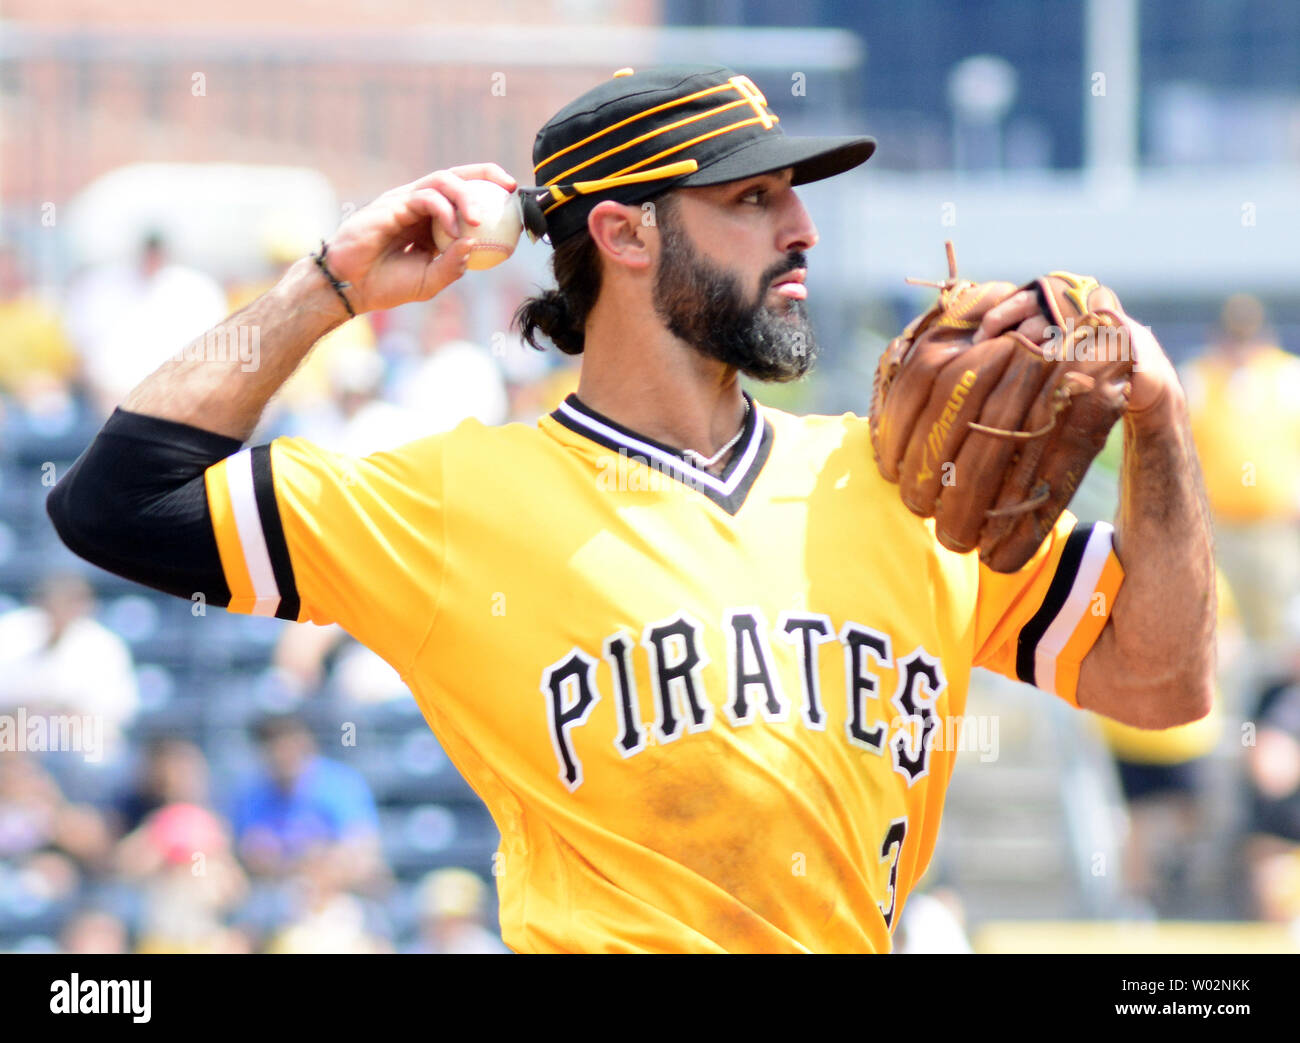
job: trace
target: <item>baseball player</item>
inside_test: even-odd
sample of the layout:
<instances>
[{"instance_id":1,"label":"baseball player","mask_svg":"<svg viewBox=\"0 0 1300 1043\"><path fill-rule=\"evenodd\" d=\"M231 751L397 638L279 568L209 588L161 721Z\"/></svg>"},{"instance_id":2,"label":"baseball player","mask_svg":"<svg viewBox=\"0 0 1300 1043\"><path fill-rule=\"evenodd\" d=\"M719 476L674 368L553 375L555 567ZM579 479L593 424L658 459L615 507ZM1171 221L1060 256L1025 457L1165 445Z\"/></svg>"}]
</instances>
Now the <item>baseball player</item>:
<instances>
[{"instance_id":1,"label":"baseball player","mask_svg":"<svg viewBox=\"0 0 1300 1043\"><path fill-rule=\"evenodd\" d=\"M972 666L982 666L1129 723L1158 728L1202 717L1210 701L1214 626L1210 538L1180 388L1151 333L1123 318L1145 349L1128 406L1123 500L1115 529L1062 515L1025 568L1004 575L943 547L877 471L865 417L790 416L751 399L737 377L782 382L809 371L817 351L806 303L816 230L794 187L862 164L876 148L872 138L791 138L750 79L722 67L625 70L561 110L538 132L533 159L557 285L520 306L521 331L583 358L579 390L534 426L475 423L366 458L345 457L294 437L245 447L267 402L318 339L350 315L431 298L463 273L471 238L436 252L430 223L455 231L468 178L519 186L493 163L443 169L385 194L343 222L321 255L297 262L271 291L228 320L261 328L261 365L172 359L135 389L49 496L49 513L67 545L96 564L155 588L242 612L342 626L399 670L444 749L491 811L503 837L496 867L503 938L515 951L886 952L901 909L933 852ZM1022 291L986 312L980 338L1043 321L1034 294Z\"/></svg>"}]
</instances>

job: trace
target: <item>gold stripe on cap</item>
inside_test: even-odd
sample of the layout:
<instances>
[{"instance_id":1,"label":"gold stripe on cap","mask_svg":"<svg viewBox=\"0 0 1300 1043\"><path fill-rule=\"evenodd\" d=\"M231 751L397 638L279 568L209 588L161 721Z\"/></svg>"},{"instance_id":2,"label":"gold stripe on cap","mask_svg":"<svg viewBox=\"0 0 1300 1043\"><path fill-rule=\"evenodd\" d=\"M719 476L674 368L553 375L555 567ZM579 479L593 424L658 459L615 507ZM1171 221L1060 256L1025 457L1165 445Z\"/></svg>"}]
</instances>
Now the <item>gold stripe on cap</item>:
<instances>
[{"instance_id":1,"label":"gold stripe on cap","mask_svg":"<svg viewBox=\"0 0 1300 1043\"><path fill-rule=\"evenodd\" d=\"M598 179L590 184L594 184L607 180L613 180L637 169L637 168L656 161L672 153L699 143L710 138L762 122L761 117L754 117L706 133L671 147L618 171L604 179ZM566 196L558 199L544 210L544 214L549 214L563 203L568 201L575 196ZM551 191L554 196L559 193L559 188L552 187ZM773 115L772 119L779 122L778 118ZM666 173L666 177L675 176Z\"/></svg>"},{"instance_id":2,"label":"gold stripe on cap","mask_svg":"<svg viewBox=\"0 0 1300 1043\"><path fill-rule=\"evenodd\" d=\"M587 137L564 148L537 163L534 168L535 176L541 168L569 152L621 127L658 112L690 102L699 98L728 89L732 85L724 84L706 88L681 98L675 98L630 116L610 126L595 132Z\"/></svg>"},{"instance_id":3,"label":"gold stripe on cap","mask_svg":"<svg viewBox=\"0 0 1300 1043\"><path fill-rule=\"evenodd\" d=\"M754 104L749 90L736 81L744 81L757 97L765 103L762 95L747 77L737 76L725 83L706 88L680 98L675 98L637 113L598 131L556 152L535 164L533 175L537 175L540 169L564 155L593 141L602 136L638 120L662 111L691 102L697 99L728 90L737 90L750 105Z\"/></svg>"},{"instance_id":4,"label":"gold stripe on cap","mask_svg":"<svg viewBox=\"0 0 1300 1043\"><path fill-rule=\"evenodd\" d=\"M610 156L692 123L707 119L735 108L742 107L748 103L744 100L727 103L694 115L686 117L654 129L604 151L546 180L547 185L571 181L578 172Z\"/></svg>"},{"instance_id":5,"label":"gold stripe on cap","mask_svg":"<svg viewBox=\"0 0 1300 1043\"><path fill-rule=\"evenodd\" d=\"M557 187L552 187L550 193L555 201L542 212L548 214L557 207L575 197L566 195Z\"/></svg>"},{"instance_id":6,"label":"gold stripe on cap","mask_svg":"<svg viewBox=\"0 0 1300 1043\"><path fill-rule=\"evenodd\" d=\"M664 150L624 169L611 176L615 176L635 170L642 165L656 161L665 156L713 137L764 121L757 116L725 127L716 129ZM779 122L776 116L771 116L773 122Z\"/></svg>"},{"instance_id":7,"label":"gold stripe on cap","mask_svg":"<svg viewBox=\"0 0 1300 1043\"><path fill-rule=\"evenodd\" d=\"M647 181L684 175L696 172L700 167L695 159L686 159L648 170L635 173L614 175L599 179L573 182L569 187L581 194L588 194L628 184L643 183ZM552 191L558 191L558 185Z\"/></svg>"},{"instance_id":8,"label":"gold stripe on cap","mask_svg":"<svg viewBox=\"0 0 1300 1043\"><path fill-rule=\"evenodd\" d=\"M630 174L611 176L599 179L575 182L562 188L558 186L549 186L548 194L553 201L543 212L548 213L562 203L574 197L565 193L565 189L573 190L574 195L581 194L586 195L629 184L637 184L659 179L683 176L695 172L699 169L698 162L693 159L686 159L648 170Z\"/></svg>"}]
</instances>

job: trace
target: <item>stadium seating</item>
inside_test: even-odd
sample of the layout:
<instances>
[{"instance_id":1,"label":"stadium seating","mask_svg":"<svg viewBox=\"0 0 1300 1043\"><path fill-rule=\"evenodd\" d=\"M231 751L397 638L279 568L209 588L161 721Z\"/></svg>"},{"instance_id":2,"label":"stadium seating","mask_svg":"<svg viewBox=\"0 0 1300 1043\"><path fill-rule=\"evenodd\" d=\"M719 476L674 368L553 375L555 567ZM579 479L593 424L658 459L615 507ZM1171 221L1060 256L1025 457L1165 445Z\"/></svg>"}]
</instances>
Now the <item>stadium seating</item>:
<instances>
[{"instance_id":1,"label":"stadium seating","mask_svg":"<svg viewBox=\"0 0 1300 1043\"><path fill-rule=\"evenodd\" d=\"M161 734L194 740L204 751L210 764L213 805L226 809L240 780L259 764L246 727L267 711L298 709L314 727L324 752L356 767L371 786L381 812L383 845L398 882L375 917L390 924L395 944L415 930L415 882L431 869L461 865L489 878L499 836L484 806L451 765L410 697L372 705L349 704L328 686L303 701L270 670L273 649L288 622L232 615L212 606L196 612L192 603L145 588L84 564L62 546L45 513L46 472L60 477L93 437L99 423L84 406L55 424L35 420L16 409L6 410L0 426L0 613L25 604L35 584L52 570L73 569L88 577L98 599L97 618L126 641L135 659L141 709L129 729L134 754L110 772L85 766L76 758L50 758L51 768L68 798L106 804L128 783L146 741ZM139 917L139 892L128 885L88 876L78 894L62 901L39 900L23 891L10 864L0 856L0 951L52 951L60 928L75 911L88 907L108 909L133 929ZM355 724L356 746L340 745L340 722Z\"/></svg>"}]
</instances>

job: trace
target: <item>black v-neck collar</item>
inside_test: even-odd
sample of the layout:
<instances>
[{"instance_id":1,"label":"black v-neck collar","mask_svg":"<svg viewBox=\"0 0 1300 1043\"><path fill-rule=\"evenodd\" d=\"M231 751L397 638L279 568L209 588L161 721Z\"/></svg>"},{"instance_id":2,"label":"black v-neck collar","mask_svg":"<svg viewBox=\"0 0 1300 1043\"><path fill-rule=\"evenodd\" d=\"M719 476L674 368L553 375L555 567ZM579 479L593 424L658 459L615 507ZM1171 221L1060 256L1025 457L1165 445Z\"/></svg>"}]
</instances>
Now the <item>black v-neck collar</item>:
<instances>
[{"instance_id":1,"label":"black v-neck collar","mask_svg":"<svg viewBox=\"0 0 1300 1043\"><path fill-rule=\"evenodd\" d=\"M629 429L596 411L579 400L575 394L570 394L550 416L564 427L610 449L620 452L697 490L731 515L736 515L771 452L773 433L770 423L761 416L757 405L747 393L742 392L750 405L742 434L720 476L696 467L680 450Z\"/></svg>"}]
</instances>

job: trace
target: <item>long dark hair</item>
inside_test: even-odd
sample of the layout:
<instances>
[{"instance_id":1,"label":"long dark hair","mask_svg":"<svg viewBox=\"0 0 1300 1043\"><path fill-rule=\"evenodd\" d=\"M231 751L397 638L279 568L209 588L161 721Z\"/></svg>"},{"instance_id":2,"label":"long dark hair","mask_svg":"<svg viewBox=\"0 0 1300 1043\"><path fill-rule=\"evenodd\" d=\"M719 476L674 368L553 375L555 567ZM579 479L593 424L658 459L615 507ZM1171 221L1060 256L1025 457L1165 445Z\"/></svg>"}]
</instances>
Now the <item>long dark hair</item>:
<instances>
[{"instance_id":1,"label":"long dark hair","mask_svg":"<svg viewBox=\"0 0 1300 1043\"><path fill-rule=\"evenodd\" d=\"M586 322L598 298L601 286L601 260L598 248L585 228L554 248L551 265L556 287L524 300L514 313L513 322L526 342L537 349L544 350L546 344L539 341L539 335L552 343L565 354L576 355L583 353ZM671 190L650 200L655 222L660 223L668 219L673 205Z\"/></svg>"}]
</instances>

